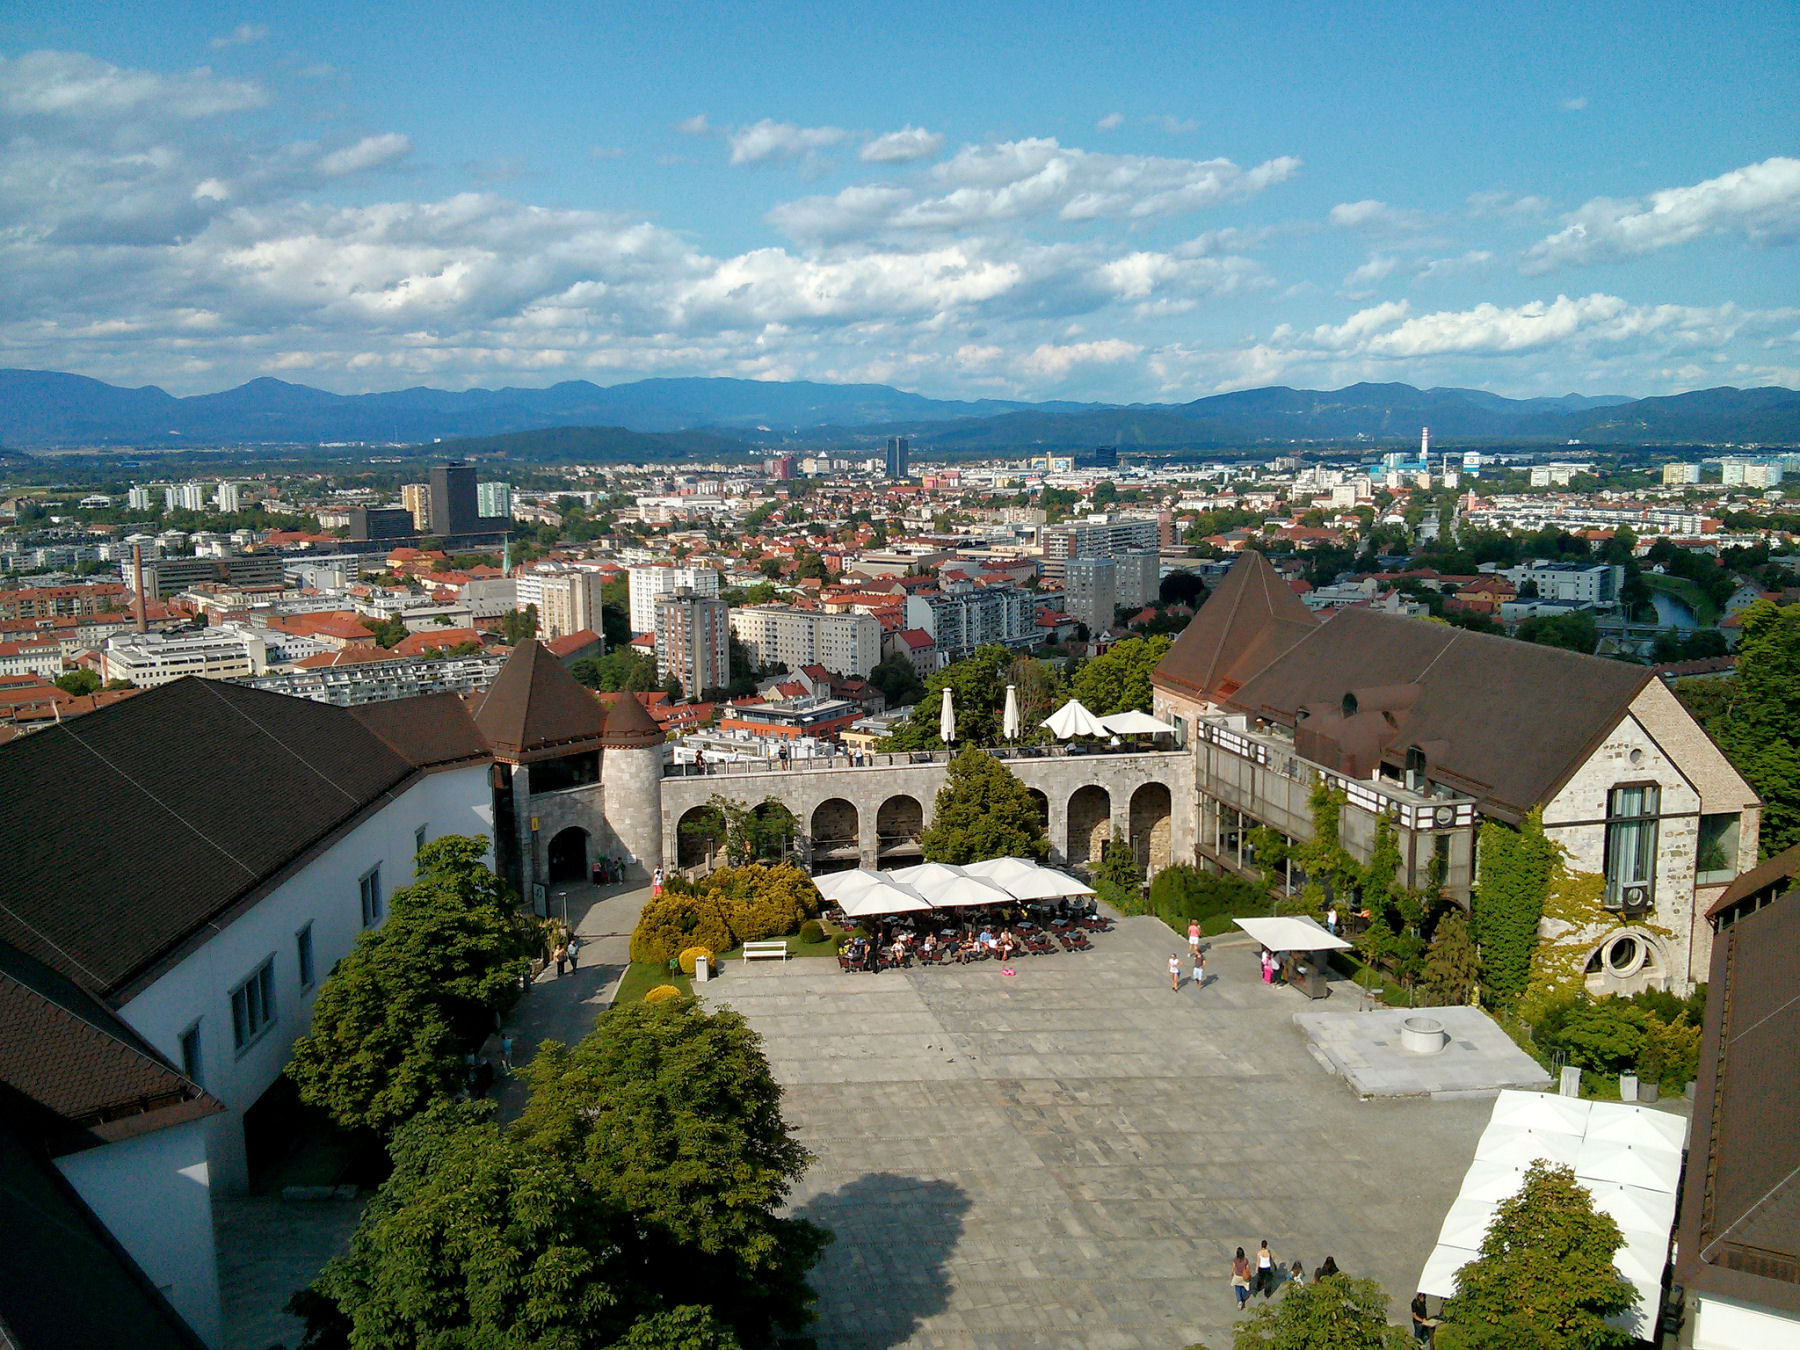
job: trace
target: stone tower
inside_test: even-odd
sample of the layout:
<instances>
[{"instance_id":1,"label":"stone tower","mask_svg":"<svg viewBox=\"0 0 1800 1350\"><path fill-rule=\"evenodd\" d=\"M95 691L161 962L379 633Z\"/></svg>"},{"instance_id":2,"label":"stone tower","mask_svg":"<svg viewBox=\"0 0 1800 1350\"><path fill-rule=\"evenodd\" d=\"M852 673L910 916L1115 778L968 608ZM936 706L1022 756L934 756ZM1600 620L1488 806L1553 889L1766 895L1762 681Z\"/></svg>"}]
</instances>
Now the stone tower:
<instances>
[{"instance_id":1,"label":"stone tower","mask_svg":"<svg viewBox=\"0 0 1800 1350\"><path fill-rule=\"evenodd\" d=\"M632 693L621 693L613 697L601 739L603 808L608 830L626 858L628 879L645 880L662 864L662 784L665 736Z\"/></svg>"}]
</instances>

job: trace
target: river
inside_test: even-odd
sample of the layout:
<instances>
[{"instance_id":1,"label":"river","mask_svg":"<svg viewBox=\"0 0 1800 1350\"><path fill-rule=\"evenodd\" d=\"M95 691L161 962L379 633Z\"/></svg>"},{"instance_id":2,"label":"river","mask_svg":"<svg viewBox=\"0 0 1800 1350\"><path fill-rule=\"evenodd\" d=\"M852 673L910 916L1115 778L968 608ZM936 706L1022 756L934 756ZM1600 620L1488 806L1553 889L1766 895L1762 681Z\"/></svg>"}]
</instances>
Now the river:
<instances>
[{"instance_id":1,"label":"river","mask_svg":"<svg viewBox=\"0 0 1800 1350\"><path fill-rule=\"evenodd\" d=\"M1687 631L1696 630L1699 626L1696 615L1684 601L1672 593L1660 590L1652 590L1651 598L1657 613L1659 625Z\"/></svg>"}]
</instances>

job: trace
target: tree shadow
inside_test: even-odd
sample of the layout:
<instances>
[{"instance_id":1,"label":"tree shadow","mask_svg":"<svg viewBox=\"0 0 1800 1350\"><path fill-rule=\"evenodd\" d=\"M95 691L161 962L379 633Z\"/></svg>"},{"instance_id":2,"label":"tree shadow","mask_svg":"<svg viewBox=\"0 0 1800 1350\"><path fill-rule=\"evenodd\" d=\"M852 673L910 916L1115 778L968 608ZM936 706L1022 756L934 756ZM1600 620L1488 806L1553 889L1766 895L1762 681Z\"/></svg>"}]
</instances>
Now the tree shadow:
<instances>
[{"instance_id":1,"label":"tree shadow","mask_svg":"<svg viewBox=\"0 0 1800 1350\"><path fill-rule=\"evenodd\" d=\"M794 1215L823 1226L835 1236L809 1280L818 1293L817 1319L806 1332L821 1345L896 1346L910 1339L924 1321L948 1308L950 1291L948 1261L958 1245L972 1200L955 1182L872 1172L804 1204Z\"/></svg>"}]
</instances>

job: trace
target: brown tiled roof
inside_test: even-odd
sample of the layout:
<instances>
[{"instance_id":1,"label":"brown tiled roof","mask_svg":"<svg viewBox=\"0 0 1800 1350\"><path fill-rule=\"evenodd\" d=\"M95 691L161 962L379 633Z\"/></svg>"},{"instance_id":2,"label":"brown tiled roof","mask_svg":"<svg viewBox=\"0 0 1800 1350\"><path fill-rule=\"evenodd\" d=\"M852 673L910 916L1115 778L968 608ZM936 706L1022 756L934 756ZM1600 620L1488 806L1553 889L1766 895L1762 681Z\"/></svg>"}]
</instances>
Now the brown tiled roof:
<instances>
[{"instance_id":1,"label":"brown tiled roof","mask_svg":"<svg viewBox=\"0 0 1800 1350\"><path fill-rule=\"evenodd\" d=\"M1800 845L1795 845L1737 876L1707 911L1707 917L1712 917L1758 892L1800 874Z\"/></svg>"},{"instance_id":2,"label":"brown tiled roof","mask_svg":"<svg viewBox=\"0 0 1800 1350\"><path fill-rule=\"evenodd\" d=\"M201 932L218 923L409 780L416 767L344 709L224 682L185 678L0 747L0 854L7 871L0 893L0 941L6 941L114 1001L180 955Z\"/></svg>"},{"instance_id":3,"label":"brown tiled roof","mask_svg":"<svg viewBox=\"0 0 1800 1350\"><path fill-rule=\"evenodd\" d=\"M562 658L591 646L601 641L600 635L589 629L583 629L560 637L543 644L553 655Z\"/></svg>"},{"instance_id":4,"label":"brown tiled roof","mask_svg":"<svg viewBox=\"0 0 1800 1350\"><path fill-rule=\"evenodd\" d=\"M641 701L633 694L626 693L613 697L607 710L602 744L608 748L624 749L663 745L665 736Z\"/></svg>"},{"instance_id":5,"label":"brown tiled roof","mask_svg":"<svg viewBox=\"0 0 1800 1350\"><path fill-rule=\"evenodd\" d=\"M1245 550L1172 645L1154 672L1153 681L1184 694L1216 700L1236 689L1317 626L1317 620L1258 551Z\"/></svg>"},{"instance_id":6,"label":"brown tiled roof","mask_svg":"<svg viewBox=\"0 0 1800 1350\"><path fill-rule=\"evenodd\" d=\"M1409 746L1428 747L1428 775L1478 798L1483 812L1515 823L1550 797L1613 727L1651 676L1647 668L1365 609L1348 608L1317 628L1223 701L1229 708L1292 727L1300 708L1341 704L1344 695L1417 684L1418 697L1399 713L1387 760L1398 763Z\"/></svg>"},{"instance_id":7,"label":"brown tiled roof","mask_svg":"<svg viewBox=\"0 0 1800 1350\"><path fill-rule=\"evenodd\" d=\"M1800 898L1789 894L1720 931L1714 942L1695 1107L1683 1198L1676 1279L1689 1290L1781 1310L1789 1318L1800 1315L1800 1113L1792 1109L1792 1087L1800 1078L1800 1002L1794 999L1793 954L1800 946Z\"/></svg>"},{"instance_id":8,"label":"brown tiled roof","mask_svg":"<svg viewBox=\"0 0 1800 1350\"><path fill-rule=\"evenodd\" d=\"M417 769L438 768L460 763L484 761L491 757L491 750L460 695L449 691L399 699L379 701L347 708L348 713Z\"/></svg>"},{"instance_id":9,"label":"brown tiled roof","mask_svg":"<svg viewBox=\"0 0 1800 1350\"><path fill-rule=\"evenodd\" d=\"M112 1140L224 1111L224 1107L179 1073L116 1016L75 983L5 943L0 943L0 1083L29 1099L63 1126Z\"/></svg>"},{"instance_id":10,"label":"brown tiled roof","mask_svg":"<svg viewBox=\"0 0 1800 1350\"><path fill-rule=\"evenodd\" d=\"M562 756L600 747L605 727L605 713L599 701L533 638L519 644L474 709L475 721L498 758L520 763Z\"/></svg>"}]
</instances>

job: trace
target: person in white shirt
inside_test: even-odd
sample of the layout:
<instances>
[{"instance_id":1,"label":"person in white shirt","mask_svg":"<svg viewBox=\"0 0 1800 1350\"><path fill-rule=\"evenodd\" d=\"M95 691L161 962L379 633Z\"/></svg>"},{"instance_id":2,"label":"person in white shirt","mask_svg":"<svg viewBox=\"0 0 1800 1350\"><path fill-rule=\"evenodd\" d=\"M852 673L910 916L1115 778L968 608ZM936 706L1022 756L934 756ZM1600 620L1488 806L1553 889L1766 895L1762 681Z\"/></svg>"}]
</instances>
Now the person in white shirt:
<instances>
[{"instance_id":1,"label":"person in white shirt","mask_svg":"<svg viewBox=\"0 0 1800 1350\"><path fill-rule=\"evenodd\" d=\"M1177 954L1171 954L1168 967L1171 983L1171 988L1174 992L1179 990L1181 963Z\"/></svg>"}]
</instances>

